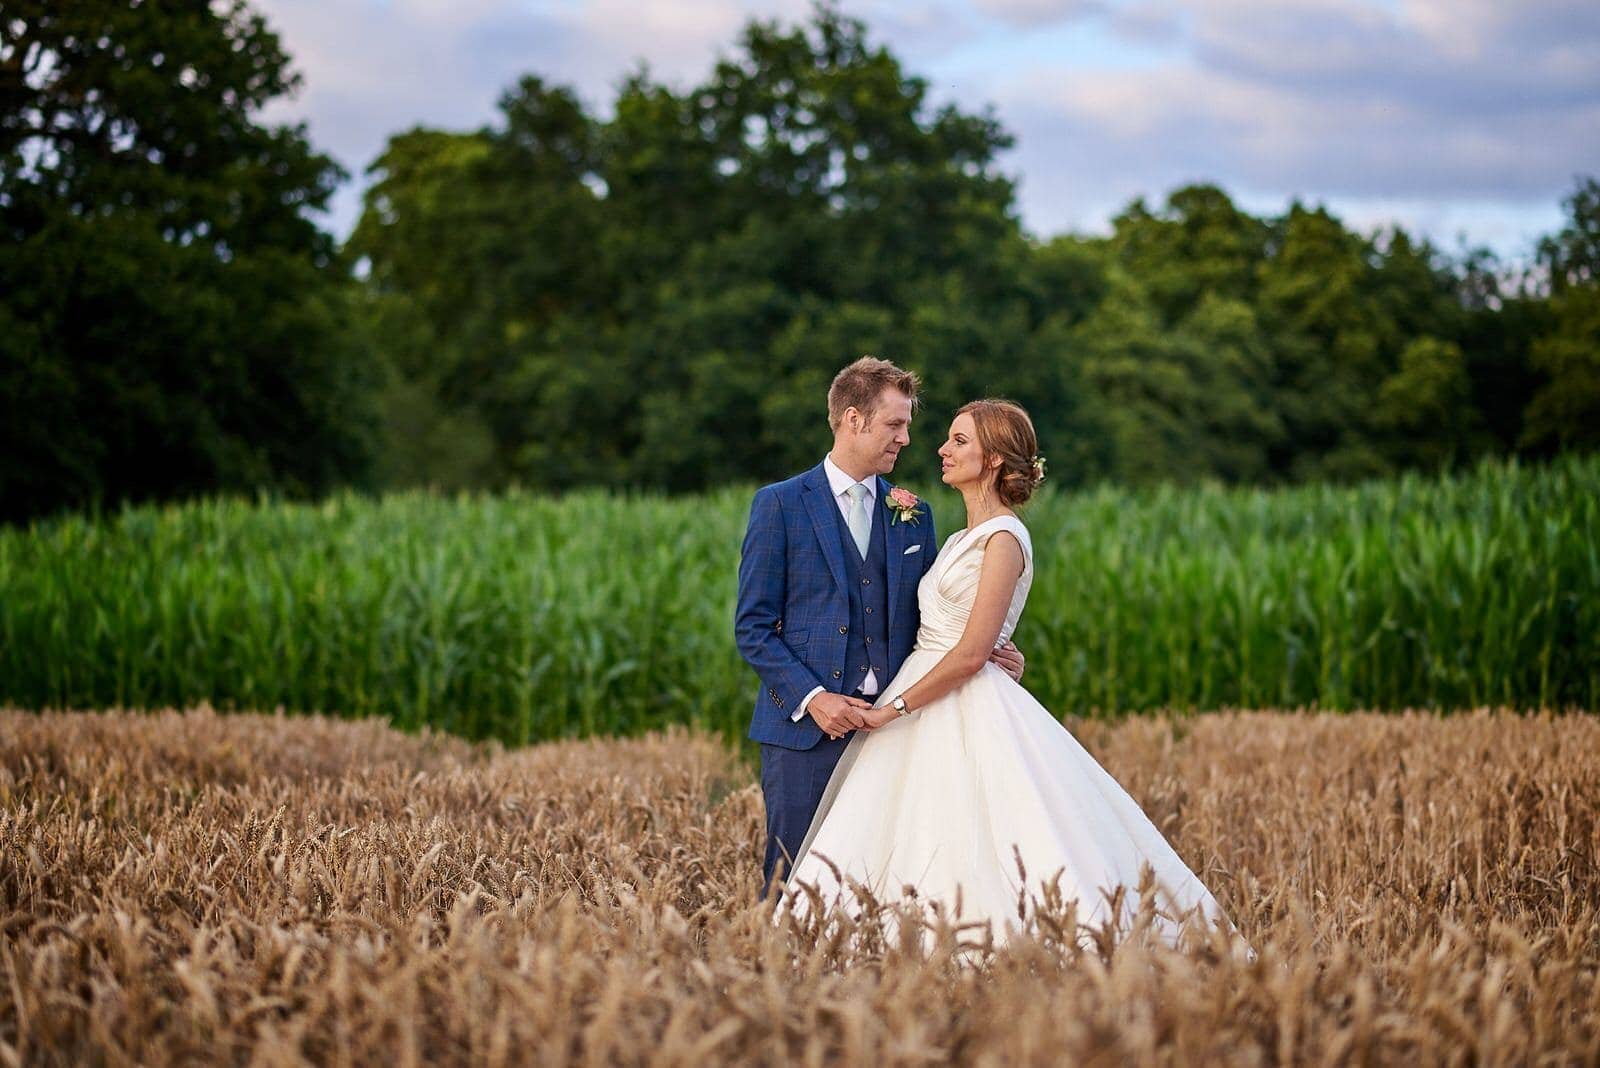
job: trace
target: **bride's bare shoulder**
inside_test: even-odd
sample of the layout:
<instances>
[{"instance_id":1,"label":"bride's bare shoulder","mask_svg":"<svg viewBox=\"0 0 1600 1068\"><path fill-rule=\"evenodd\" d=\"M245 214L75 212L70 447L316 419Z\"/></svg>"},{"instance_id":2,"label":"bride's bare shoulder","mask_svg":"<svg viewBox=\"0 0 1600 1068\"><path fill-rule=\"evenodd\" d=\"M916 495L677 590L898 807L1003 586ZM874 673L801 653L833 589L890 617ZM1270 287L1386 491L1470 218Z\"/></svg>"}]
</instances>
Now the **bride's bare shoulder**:
<instances>
[{"instance_id":1,"label":"bride's bare shoulder","mask_svg":"<svg viewBox=\"0 0 1600 1068\"><path fill-rule=\"evenodd\" d=\"M1031 537L1025 525L1015 515L999 516L989 522L993 525L978 540L986 549L999 538L998 544L1014 544L1024 560L1031 560L1032 554Z\"/></svg>"},{"instance_id":2,"label":"bride's bare shoulder","mask_svg":"<svg viewBox=\"0 0 1600 1068\"><path fill-rule=\"evenodd\" d=\"M1013 537L1021 544L1032 540L1025 525L1015 514L1003 514L986 521L981 526L985 528L978 540L985 542L997 534L1007 534Z\"/></svg>"}]
</instances>

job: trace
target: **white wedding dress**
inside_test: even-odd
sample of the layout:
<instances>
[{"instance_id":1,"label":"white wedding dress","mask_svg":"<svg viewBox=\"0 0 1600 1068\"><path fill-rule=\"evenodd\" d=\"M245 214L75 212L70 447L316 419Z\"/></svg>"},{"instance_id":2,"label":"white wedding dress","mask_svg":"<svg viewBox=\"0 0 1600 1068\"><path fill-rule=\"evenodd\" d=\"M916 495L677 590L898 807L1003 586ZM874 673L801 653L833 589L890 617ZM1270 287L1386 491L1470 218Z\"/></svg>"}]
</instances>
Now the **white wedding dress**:
<instances>
[{"instance_id":1,"label":"white wedding dress","mask_svg":"<svg viewBox=\"0 0 1600 1068\"><path fill-rule=\"evenodd\" d=\"M850 881L858 882L879 901L900 902L911 887L919 904L937 900L957 922L987 921L997 944L1015 931L1021 899L1034 911L1046 883L1056 880L1063 899L1076 899L1079 925L1128 930L1137 911L1141 870L1148 865L1156 882L1156 917L1149 930L1175 943L1183 920L1197 918L1208 925L1224 915L1216 901L1133 800L1034 697L991 662L975 676L913 714L851 739L829 783L785 886L814 885L826 906L851 905ZM975 599L985 549L992 534L1008 530L1022 543L1025 563L1000 635L1003 644L1015 629L1034 575L1031 539L1020 520L1001 515L949 537L918 587L921 623L914 649L879 698L881 704L906 691L958 643ZM789 893L790 907L803 915L809 908L809 894ZM1114 916L1110 891L1127 887ZM1016 856L1021 855L1028 885L1023 887Z\"/></svg>"}]
</instances>

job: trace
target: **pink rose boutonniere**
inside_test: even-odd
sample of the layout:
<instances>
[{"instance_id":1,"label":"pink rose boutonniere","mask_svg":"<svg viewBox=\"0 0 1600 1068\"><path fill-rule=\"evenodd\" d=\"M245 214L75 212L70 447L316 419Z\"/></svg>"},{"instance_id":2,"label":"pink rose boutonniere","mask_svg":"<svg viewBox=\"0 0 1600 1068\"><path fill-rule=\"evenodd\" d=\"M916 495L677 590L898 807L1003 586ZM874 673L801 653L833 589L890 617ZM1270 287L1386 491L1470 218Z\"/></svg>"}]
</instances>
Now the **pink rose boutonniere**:
<instances>
[{"instance_id":1,"label":"pink rose boutonniere","mask_svg":"<svg viewBox=\"0 0 1600 1068\"><path fill-rule=\"evenodd\" d=\"M897 522L903 520L913 525L917 523L916 511L920 503L919 498L908 490L896 486L887 493L886 504L894 514L892 521Z\"/></svg>"}]
</instances>

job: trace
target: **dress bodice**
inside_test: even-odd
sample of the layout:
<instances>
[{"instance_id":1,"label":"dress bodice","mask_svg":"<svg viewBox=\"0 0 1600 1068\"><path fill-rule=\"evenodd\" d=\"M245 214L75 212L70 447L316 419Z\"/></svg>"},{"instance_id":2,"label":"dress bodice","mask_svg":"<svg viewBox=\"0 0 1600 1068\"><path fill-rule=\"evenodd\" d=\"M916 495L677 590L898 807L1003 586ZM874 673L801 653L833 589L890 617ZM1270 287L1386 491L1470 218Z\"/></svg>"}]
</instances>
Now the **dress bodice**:
<instances>
[{"instance_id":1,"label":"dress bodice","mask_svg":"<svg viewBox=\"0 0 1600 1068\"><path fill-rule=\"evenodd\" d=\"M955 647L963 632L975 601L986 547L991 536L1002 529L1014 534L1023 548L1024 568L1014 592L996 645L1005 644L1014 632L1026 601L1034 573L1031 540L1026 528L1015 516L1003 515L991 518L973 528L958 531L947 538L934 564L923 577L918 588L921 623L915 647L923 650L946 651Z\"/></svg>"}]
</instances>

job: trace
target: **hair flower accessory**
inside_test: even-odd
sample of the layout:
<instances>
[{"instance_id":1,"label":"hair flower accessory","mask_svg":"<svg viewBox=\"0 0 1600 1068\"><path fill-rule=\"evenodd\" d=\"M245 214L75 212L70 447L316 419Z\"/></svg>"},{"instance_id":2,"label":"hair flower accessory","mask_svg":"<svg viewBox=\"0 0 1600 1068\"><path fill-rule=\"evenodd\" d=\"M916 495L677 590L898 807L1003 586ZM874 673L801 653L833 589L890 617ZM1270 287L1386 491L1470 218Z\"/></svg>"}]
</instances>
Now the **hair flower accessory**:
<instances>
[{"instance_id":1,"label":"hair flower accessory","mask_svg":"<svg viewBox=\"0 0 1600 1068\"><path fill-rule=\"evenodd\" d=\"M1042 455L1037 454L1032 457L1030 462L1034 473L1034 484L1036 485L1044 481L1046 473L1046 458Z\"/></svg>"},{"instance_id":2,"label":"hair flower accessory","mask_svg":"<svg viewBox=\"0 0 1600 1068\"><path fill-rule=\"evenodd\" d=\"M920 504L919 498L908 490L900 487L893 487L886 496L885 504L893 514L892 522L905 521L912 525L916 525L918 521L916 511Z\"/></svg>"}]
</instances>

